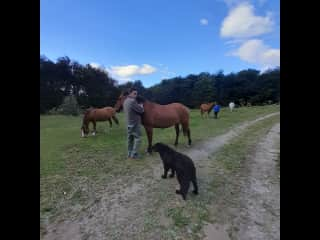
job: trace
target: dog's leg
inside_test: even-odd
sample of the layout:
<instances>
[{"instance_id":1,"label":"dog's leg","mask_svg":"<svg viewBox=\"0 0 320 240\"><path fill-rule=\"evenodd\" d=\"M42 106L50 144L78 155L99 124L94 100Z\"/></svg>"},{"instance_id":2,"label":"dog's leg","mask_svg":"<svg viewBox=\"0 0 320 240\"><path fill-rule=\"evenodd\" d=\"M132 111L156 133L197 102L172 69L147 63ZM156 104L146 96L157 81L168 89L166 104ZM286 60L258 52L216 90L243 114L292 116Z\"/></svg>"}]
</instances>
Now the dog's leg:
<instances>
[{"instance_id":1,"label":"dog's leg","mask_svg":"<svg viewBox=\"0 0 320 240\"><path fill-rule=\"evenodd\" d=\"M172 178L175 176L175 172L174 169L171 168L171 175L170 173L169 177Z\"/></svg>"},{"instance_id":2,"label":"dog's leg","mask_svg":"<svg viewBox=\"0 0 320 240\"><path fill-rule=\"evenodd\" d=\"M194 188L193 193L197 195L198 193L198 188L197 181L198 180L194 179L192 181Z\"/></svg>"},{"instance_id":3,"label":"dog's leg","mask_svg":"<svg viewBox=\"0 0 320 240\"><path fill-rule=\"evenodd\" d=\"M181 176L177 175L178 181L180 185L180 190L176 190L176 194L181 194L184 200L186 200L186 195L187 195L190 184L190 181L186 179L183 179Z\"/></svg>"},{"instance_id":4,"label":"dog's leg","mask_svg":"<svg viewBox=\"0 0 320 240\"><path fill-rule=\"evenodd\" d=\"M180 187L180 190L176 190L176 194L181 194L181 191L183 183L181 176L178 174L177 175L177 179L179 183Z\"/></svg>"},{"instance_id":5,"label":"dog's leg","mask_svg":"<svg viewBox=\"0 0 320 240\"><path fill-rule=\"evenodd\" d=\"M181 187L181 191L180 191L182 196L184 200L186 200L186 196L188 192L190 184L190 181L185 181L187 180L183 181L183 183Z\"/></svg>"},{"instance_id":6,"label":"dog's leg","mask_svg":"<svg viewBox=\"0 0 320 240\"><path fill-rule=\"evenodd\" d=\"M164 165L164 174L161 176L163 179L167 178L167 174L169 169L170 169L168 166Z\"/></svg>"}]
</instances>

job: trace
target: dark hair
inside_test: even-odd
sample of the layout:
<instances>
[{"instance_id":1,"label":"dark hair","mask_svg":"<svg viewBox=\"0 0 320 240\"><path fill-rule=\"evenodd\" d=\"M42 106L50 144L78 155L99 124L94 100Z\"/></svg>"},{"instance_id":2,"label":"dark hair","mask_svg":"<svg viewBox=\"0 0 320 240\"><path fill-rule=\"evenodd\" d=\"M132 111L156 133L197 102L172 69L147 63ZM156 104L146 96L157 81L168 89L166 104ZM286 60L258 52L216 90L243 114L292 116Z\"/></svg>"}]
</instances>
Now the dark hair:
<instances>
[{"instance_id":1,"label":"dark hair","mask_svg":"<svg viewBox=\"0 0 320 240\"><path fill-rule=\"evenodd\" d=\"M128 91L129 94L133 92L133 91L137 91L137 89L133 87L131 87Z\"/></svg>"}]
</instances>

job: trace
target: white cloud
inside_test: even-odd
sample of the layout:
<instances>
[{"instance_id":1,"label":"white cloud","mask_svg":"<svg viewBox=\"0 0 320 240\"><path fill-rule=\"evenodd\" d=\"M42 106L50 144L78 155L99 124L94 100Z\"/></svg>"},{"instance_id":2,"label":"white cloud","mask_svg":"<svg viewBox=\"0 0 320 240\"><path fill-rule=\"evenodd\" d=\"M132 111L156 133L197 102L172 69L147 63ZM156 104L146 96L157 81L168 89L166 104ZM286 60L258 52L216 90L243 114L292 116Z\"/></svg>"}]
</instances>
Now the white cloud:
<instances>
[{"instance_id":1,"label":"white cloud","mask_svg":"<svg viewBox=\"0 0 320 240\"><path fill-rule=\"evenodd\" d=\"M101 67L101 64L95 63L93 62L89 64L90 66L97 69L101 69L102 65Z\"/></svg>"},{"instance_id":2,"label":"white cloud","mask_svg":"<svg viewBox=\"0 0 320 240\"><path fill-rule=\"evenodd\" d=\"M203 18L200 20L200 24L203 25L208 25L208 20L204 18Z\"/></svg>"},{"instance_id":3,"label":"white cloud","mask_svg":"<svg viewBox=\"0 0 320 240\"><path fill-rule=\"evenodd\" d=\"M254 8L252 4L246 3L242 3L232 9L231 9L227 17L223 21L220 31L221 37L240 38L247 38L260 35L271 32L274 24L271 18L271 13L269 13L264 17L254 15Z\"/></svg>"},{"instance_id":4,"label":"white cloud","mask_svg":"<svg viewBox=\"0 0 320 240\"><path fill-rule=\"evenodd\" d=\"M259 65L263 68L261 69L272 68L278 66L280 66L280 49L274 49L264 44L262 40L254 39L247 41L240 46L237 50L232 53L233 56L237 56L241 59L247 62Z\"/></svg>"},{"instance_id":5,"label":"white cloud","mask_svg":"<svg viewBox=\"0 0 320 240\"><path fill-rule=\"evenodd\" d=\"M152 66L147 64L143 64L142 66L135 65L117 66L112 66L109 68L107 68L107 71L111 73L115 78L121 82L125 82L130 81L133 76L138 75L146 75L151 74L157 71L157 69L156 68Z\"/></svg>"},{"instance_id":6,"label":"white cloud","mask_svg":"<svg viewBox=\"0 0 320 240\"><path fill-rule=\"evenodd\" d=\"M108 73L107 69L101 64L93 62L88 64L90 65L90 66L101 71Z\"/></svg>"},{"instance_id":7,"label":"white cloud","mask_svg":"<svg viewBox=\"0 0 320 240\"><path fill-rule=\"evenodd\" d=\"M152 74L153 73L157 70L156 68L152 66L147 64L143 64L143 65L144 66L140 67L139 72L140 75Z\"/></svg>"}]
</instances>

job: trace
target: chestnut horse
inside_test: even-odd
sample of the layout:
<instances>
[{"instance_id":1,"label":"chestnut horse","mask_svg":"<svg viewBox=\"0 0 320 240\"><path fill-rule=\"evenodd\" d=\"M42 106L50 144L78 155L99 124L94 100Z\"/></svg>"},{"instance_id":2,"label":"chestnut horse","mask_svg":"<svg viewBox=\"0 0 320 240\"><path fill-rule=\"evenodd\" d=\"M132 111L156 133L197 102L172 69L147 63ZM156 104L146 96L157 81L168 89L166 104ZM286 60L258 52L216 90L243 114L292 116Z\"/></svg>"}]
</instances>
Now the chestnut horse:
<instances>
[{"instance_id":1,"label":"chestnut horse","mask_svg":"<svg viewBox=\"0 0 320 240\"><path fill-rule=\"evenodd\" d=\"M96 122L99 121L107 121L108 119L110 126L111 129L112 125L111 117L118 126L119 122L116 116L116 112L114 108L110 107L105 107L103 108L90 108L86 110L83 117L83 121L81 129L81 133L82 137L85 137L89 132L89 123L92 122L93 126L93 131L92 135L96 135Z\"/></svg>"},{"instance_id":2,"label":"chestnut horse","mask_svg":"<svg viewBox=\"0 0 320 240\"><path fill-rule=\"evenodd\" d=\"M213 107L215 104L216 103L213 102L209 103L205 103L200 105L201 118L202 117L203 119L203 115L206 111L207 113L208 118L211 111L212 111Z\"/></svg>"},{"instance_id":3,"label":"chestnut horse","mask_svg":"<svg viewBox=\"0 0 320 240\"><path fill-rule=\"evenodd\" d=\"M144 112L142 116L141 122L145 129L148 139L148 153L152 153L152 146L153 128L167 128L175 126L176 133L176 137L174 145L176 146L178 145L179 129L179 123L182 127L183 134L188 137L188 145L191 146L191 141L189 123L189 111L187 107L179 103L173 103L165 105L161 105L144 99L138 96L137 99L138 103L143 103ZM118 99L114 107L118 113L122 109L123 103L127 97L127 94L121 94Z\"/></svg>"}]
</instances>

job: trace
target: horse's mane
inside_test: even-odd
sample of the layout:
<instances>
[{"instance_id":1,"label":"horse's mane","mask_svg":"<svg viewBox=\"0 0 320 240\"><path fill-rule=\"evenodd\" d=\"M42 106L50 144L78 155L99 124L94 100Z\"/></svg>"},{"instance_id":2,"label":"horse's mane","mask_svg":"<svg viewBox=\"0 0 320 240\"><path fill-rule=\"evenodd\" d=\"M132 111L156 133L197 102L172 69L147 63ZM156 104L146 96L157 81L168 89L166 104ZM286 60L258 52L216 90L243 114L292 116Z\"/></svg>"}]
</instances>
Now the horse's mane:
<instances>
[{"instance_id":1,"label":"horse's mane","mask_svg":"<svg viewBox=\"0 0 320 240\"><path fill-rule=\"evenodd\" d=\"M84 113L83 120L83 124L85 122L87 118L89 113L95 108L91 107L87 109L86 109Z\"/></svg>"},{"instance_id":2,"label":"horse's mane","mask_svg":"<svg viewBox=\"0 0 320 240\"><path fill-rule=\"evenodd\" d=\"M141 103L145 103L143 102L147 101L145 98L139 95L136 97L136 101L140 104Z\"/></svg>"}]
</instances>

